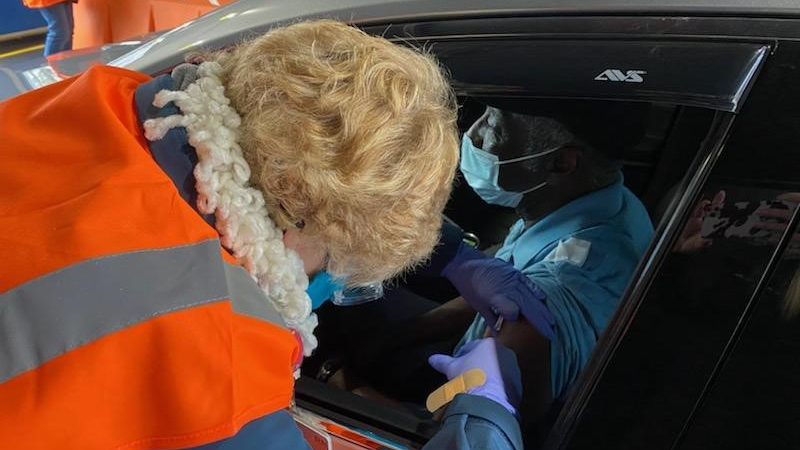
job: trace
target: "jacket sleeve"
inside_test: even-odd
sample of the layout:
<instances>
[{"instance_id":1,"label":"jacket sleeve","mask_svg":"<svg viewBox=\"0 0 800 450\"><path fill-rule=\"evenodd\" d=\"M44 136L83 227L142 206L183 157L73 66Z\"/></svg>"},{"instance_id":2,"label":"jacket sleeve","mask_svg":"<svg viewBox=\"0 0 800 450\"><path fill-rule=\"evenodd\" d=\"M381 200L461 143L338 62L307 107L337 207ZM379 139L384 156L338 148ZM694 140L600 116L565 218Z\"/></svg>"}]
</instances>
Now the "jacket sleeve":
<instances>
[{"instance_id":1,"label":"jacket sleeve","mask_svg":"<svg viewBox=\"0 0 800 450\"><path fill-rule=\"evenodd\" d=\"M226 439L194 448L189 450L311 450L290 414L283 409L250 422L241 428L237 434Z\"/></svg>"},{"instance_id":2,"label":"jacket sleeve","mask_svg":"<svg viewBox=\"0 0 800 450\"><path fill-rule=\"evenodd\" d=\"M523 450L523 446L520 427L516 419L504 408L491 400L478 396L463 394L459 394L448 407L441 430L425 445L424 450Z\"/></svg>"}]
</instances>

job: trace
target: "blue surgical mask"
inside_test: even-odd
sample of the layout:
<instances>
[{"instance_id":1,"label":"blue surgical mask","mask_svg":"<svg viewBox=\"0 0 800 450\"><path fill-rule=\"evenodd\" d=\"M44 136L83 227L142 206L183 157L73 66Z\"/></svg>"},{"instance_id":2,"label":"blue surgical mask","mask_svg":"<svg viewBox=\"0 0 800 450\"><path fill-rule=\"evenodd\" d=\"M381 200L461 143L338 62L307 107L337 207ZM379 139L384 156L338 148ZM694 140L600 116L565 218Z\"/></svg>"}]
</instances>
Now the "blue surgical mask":
<instances>
[{"instance_id":1,"label":"blue surgical mask","mask_svg":"<svg viewBox=\"0 0 800 450\"><path fill-rule=\"evenodd\" d=\"M316 310L318 308L328 300L332 298L334 293L343 289L343 285L338 280L333 278L328 272L323 270L317 273L311 280L307 289L307 293L311 299L312 305L312 310Z\"/></svg>"},{"instance_id":2,"label":"blue surgical mask","mask_svg":"<svg viewBox=\"0 0 800 450\"><path fill-rule=\"evenodd\" d=\"M557 147L533 154L511 159L500 161L498 156L481 149L475 146L469 136L465 133L462 138L460 168L468 183L486 203L515 208L520 202L524 194L537 190L547 185L546 181L521 192L509 192L499 186L499 165L515 163L544 156L560 149Z\"/></svg>"}]
</instances>

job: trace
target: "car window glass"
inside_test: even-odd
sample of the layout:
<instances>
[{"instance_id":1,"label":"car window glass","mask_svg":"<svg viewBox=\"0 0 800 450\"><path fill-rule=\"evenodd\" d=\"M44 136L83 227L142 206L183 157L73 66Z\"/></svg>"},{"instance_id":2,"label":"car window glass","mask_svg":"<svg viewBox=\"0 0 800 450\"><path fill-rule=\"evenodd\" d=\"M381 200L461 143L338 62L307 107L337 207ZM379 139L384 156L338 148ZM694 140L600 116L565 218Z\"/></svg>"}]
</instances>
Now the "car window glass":
<instances>
[{"instance_id":1,"label":"car window glass","mask_svg":"<svg viewBox=\"0 0 800 450\"><path fill-rule=\"evenodd\" d=\"M711 178L696 203L699 208L694 211L674 243L671 253L661 267L649 290L645 306L640 308L621 345L615 354L584 416L594 418L603 402L615 407L603 408L602 420L588 420L570 443L578 448L587 440L603 436L604 440L620 445L642 445L646 442L673 442L686 422L692 407L702 393L719 361L720 355L757 288L764 270L768 267L781 234L778 216L782 217L794 211L797 203L785 199L780 190ZM726 390L724 395L731 396L732 390Z\"/></svg>"},{"instance_id":2,"label":"car window glass","mask_svg":"<svg viewBox=\"0 0 800 450\"><path fill-rule=\"evenodd\" d=\"M791 243L785 251L770 280L755 303L741 335L733 344L730 357L726 359L706 398L701 403L695 419L688 426L687 434L678 449L737 448L757 448L786 449L795 448L800 437L797 425L798 415L791 412L797 410L800 393L795 377L800 367L797 356L800 351L800 244L800 235L795 233ZM773 231L780 233L786 224L784 214L775 214L769 223L774 224ZM799 200L800 194L788 193L781 198ZM780 209L789 214L791 209Z\"/></svg>"}]
</instances>

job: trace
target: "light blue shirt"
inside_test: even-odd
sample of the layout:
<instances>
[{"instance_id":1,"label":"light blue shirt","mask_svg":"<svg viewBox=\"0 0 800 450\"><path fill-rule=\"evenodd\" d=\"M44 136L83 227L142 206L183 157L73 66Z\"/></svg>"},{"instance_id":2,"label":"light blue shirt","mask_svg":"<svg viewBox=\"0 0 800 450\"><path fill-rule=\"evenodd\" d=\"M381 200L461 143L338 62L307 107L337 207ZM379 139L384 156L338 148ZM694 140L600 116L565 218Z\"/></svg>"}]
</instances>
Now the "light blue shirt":
<instances>
[{"instance_id":1,"label":"light blue shirt","mask_svg":"<svg viewBox=\"0 0 800 450\"><path fill-rule=\"evenodd\" d=\"M624 185L621 176L618 182L570 202L526 229L522 220L513 225L503 245L494 256L511 263L538 285L547 296L546 304L556 320L555 335L551 343L551 385L553 398L559 398L575 380L587 361L598 339L611 317L638 263L646 251L653 233L653 227L644 206ZM483 319L478 315L458 345L484 337L487 328Z\"/></svg>"}]
</instances>

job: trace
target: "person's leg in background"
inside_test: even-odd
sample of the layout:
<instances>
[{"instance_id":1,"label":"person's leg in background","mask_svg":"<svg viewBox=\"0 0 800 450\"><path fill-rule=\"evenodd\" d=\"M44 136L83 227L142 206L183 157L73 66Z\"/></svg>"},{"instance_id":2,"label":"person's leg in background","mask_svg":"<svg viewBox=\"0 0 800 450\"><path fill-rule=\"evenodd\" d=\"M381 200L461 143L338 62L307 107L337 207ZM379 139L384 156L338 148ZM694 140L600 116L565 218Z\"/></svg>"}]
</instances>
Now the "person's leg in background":
<instances>
[{"instance_id":1,"label":"person's leg in background","mask_svg":"<svg viewBox=\"0 0 800 450\"><path fill-rule=\"evenodd\" d=\"M73 46L74 30L74 17L73 8L75 1L68 0L70 1L64 2L68 4L67 18L69 19L69 32L68 47L63 50L71 50Z\"/></svg>"},{"instance_id":2,"label":"person's leg in background","mask_svg":"<svg viewBox=\"0 0 800 450\"><path fill-rule=\"evenodd\" d=\"M48 56L63 51L72 49L72 43L74 24L72 6L72 1L68 0L43 8L39 10L47 23L47 33L45 43L44 55Z\"/></svg>"}]
</instances>

